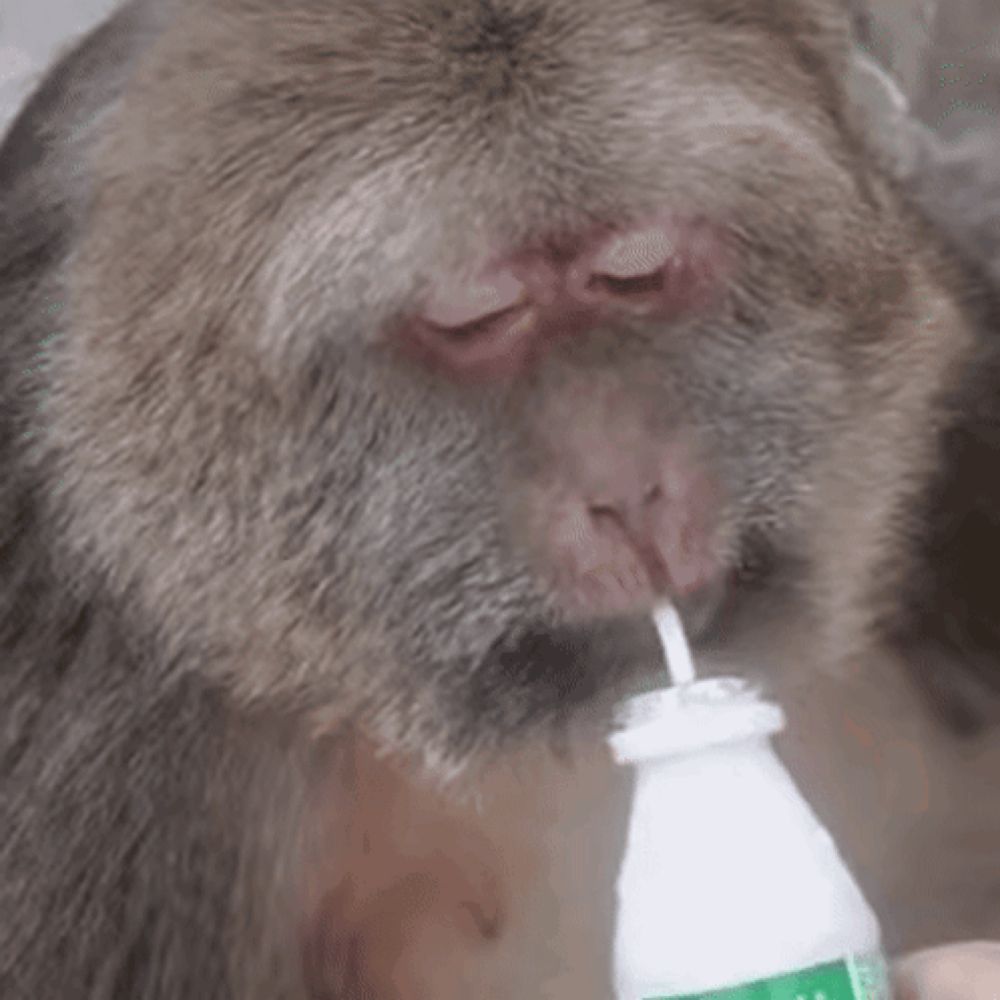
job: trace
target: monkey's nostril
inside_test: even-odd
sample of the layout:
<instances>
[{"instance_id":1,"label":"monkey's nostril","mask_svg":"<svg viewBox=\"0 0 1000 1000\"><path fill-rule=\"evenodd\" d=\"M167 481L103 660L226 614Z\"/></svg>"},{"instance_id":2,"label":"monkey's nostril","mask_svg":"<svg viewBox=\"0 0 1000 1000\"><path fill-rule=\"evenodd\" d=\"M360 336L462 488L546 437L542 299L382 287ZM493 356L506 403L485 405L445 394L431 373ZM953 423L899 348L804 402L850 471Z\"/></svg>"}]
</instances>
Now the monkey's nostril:
<instances>
[{"instance_id":1,"label":"monkey's nostril","mask_svg":"<svg viewBox=\"0 0 1000 1000\"><path fill-rule=\"evenodd\" d=\"M613 520L619 522L623 520L621 513L616 506L610 503L593 503L588 506L588 510L591 516L596 520Z\"/></svg>"},{"instance_id":2,"label":"monkey's nostril","mask_svg":"<svg viewBox=\"0 0 1000 1000\"><path fill-rule=\"evenodd\" d=\"M620 498L611 498L604 496L587 504L588 513L596 519L612 519L624 525L642 516L642 509L651 505L663 498L662 486L656 482L650 482L644 488L635 491L634 498L631 504L624 495Z\"/></svg>"},{"instance_id":3,"label":"monkey's nostril","mask_svg":"<svg viewBox=\"0 0 1000 1000\"><path fill-rule=\"evenodd\" d=\"M648 504L653 502L662 497L662 490L660 484L654 483L649 485L643 494L643 502Z\"/></svg>"}]
</instances>

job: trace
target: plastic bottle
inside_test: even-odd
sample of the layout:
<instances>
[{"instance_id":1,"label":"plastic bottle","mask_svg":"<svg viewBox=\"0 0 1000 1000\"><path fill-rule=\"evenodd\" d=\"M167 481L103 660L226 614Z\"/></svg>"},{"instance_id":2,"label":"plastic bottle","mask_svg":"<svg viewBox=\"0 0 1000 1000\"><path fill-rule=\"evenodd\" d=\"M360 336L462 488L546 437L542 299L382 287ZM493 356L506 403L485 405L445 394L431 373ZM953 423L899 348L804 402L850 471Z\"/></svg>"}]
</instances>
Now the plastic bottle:
<instances>
[{"instance_id":1,"label":"plastic bottle","mask_svg":"<svg viewBox=\"0 0 1000 1000\"><path fill-rule=\"evenodd\" d=\"M886 1000L890 995L878 921L841 858L833 840L807 804L771 746L770 737L785 726L781 708L764 701L743 681L733 678L694 681L690 658L676 615L670 609L658 614L658 624L678 685L637 696L623 704L620 730L609 739L616 761L635 767L636 783L625 853L617 884L618 912L614 947L616 1000Z\"/></svg>"}]
</instances>

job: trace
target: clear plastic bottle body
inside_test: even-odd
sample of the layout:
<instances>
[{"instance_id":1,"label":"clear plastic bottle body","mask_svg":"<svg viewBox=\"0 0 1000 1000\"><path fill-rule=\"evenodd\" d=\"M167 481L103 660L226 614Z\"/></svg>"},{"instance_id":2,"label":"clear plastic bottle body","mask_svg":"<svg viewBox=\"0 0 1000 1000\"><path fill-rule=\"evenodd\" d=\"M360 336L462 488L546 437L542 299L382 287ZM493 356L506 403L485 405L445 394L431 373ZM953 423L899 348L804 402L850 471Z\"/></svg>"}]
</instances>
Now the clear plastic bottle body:
<instances>
[{"instance_id":1,"label":"clear plastic bottle body","mask_svg":"<svg viewBox=\"0 0 1000 1000\"><path fill-rule=\"evenodd\" d=\"M887 997L878 921L844 863L830 835L818 821L774 751L768 737L780 726L780 715L757 712L766 705L736 686L694 706L679 700L647 713L638 731L653 734L657 724L688 733L670 745L635 738L637 730L623 733L615 749L620 761L635 766L635 789L626 848L618 880L618 916L614 949L617 1000L684 997L787 997L791 1000L875 1000ZM841 968L799 977L795 974L842 962ZM836 993L837 977L856 980ZM697 725L689 726L693 707ZM762 980L779 983L772 990ZM809 982L831 985L812 988Z\"/></svg>"}]
</instances>

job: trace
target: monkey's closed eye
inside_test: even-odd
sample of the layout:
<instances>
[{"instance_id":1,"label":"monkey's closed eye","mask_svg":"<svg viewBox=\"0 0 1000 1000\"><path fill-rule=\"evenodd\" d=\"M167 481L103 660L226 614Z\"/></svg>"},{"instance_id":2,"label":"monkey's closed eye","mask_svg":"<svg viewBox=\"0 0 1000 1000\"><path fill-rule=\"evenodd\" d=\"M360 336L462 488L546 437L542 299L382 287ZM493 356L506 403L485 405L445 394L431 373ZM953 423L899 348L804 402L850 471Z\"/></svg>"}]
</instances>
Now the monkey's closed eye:
<instances>
[{"instance_id":1,"label":"monkey's closed eye","mask_svg":"<svg viewBox=\"0 0 1000 1000\"><path fill-rule=\"evenodd\" d=\"M512 373L522 364L539 332L538 311L531 301L519 301L488 312L482 313L462 322L447 323L433 320L426 314L418 317L403 326L397 339L404 349L414 352L434 367L457 378L497 377Z\"/></svg>"},{"instance_id":2,"label":"monkey's closed eye","mask_svg":"<svg viewBox=\"0 0 1000 1000\"><path fill-rule=\"evenodd\" d=\"M666 278L665 271L661 270L651 274L627 278L601 274L596 274L587 281L587 290L597 292L603 291L614 296L625 297L663 291L666 284Z\"/></svg>"},{"instance_id":3,"label":"monkey's closed eye","mask_svg":"<svg viewBox=\"0 0 1000 1000\"><path fill-rule=\"evenodd\" d=\"M426 320L427 326L437 334L456 341L467 341L480 336L487 336L493 333L502 333L502 327L520 314L524 314L529 308L527 304L522 303L513 305L479 317L470 321L456 325L447 325L436 323Z\"/></svg>"}]
</instances>

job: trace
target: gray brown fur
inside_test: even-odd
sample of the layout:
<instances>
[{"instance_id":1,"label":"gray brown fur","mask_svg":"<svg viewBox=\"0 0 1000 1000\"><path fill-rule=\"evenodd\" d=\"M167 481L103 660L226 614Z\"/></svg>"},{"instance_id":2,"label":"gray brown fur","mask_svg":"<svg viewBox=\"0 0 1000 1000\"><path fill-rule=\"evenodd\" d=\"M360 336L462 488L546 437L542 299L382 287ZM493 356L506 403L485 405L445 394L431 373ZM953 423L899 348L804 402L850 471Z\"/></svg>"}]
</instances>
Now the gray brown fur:
<instances>
[{"instance_id":1,"label":"gray brown fur","mask_svg":"<svg viewBox=\"0 0 1000 1000\"><path fill-rule=\"evenodd\" d=\"M8 998L301 1000L306 994L298 929L310 868L327 832L319 791L338 766L339 737L360 731L381 749L415 756L439 781L602 707L650 667L649 639L637 621L570 629L534 572L519 518L544 436L532 420L581 380L626 382L663 426L682 423L731 492L723 520L735 559L749 537L794 571L796 613L814 616L828 656L859 648L872 624L892 616L898 575L910 569L915 503L935 465L946 394L972 349L974 280L870 162L842 96L849 19L833 0L702 3L398 0L367 4L298 0L176 0L128 7L59 64L10 132L0 155L0 466L0 706L0 994ZM498 243L511 246L632 214L663 200L736 220L742 268L723 317L658 336L637 328L612 349L601 331L510 390L464 391L400 363L375 336L438 270L459 269ZM748 128L751 115L785 116L799 145Z\"/></svg>"}]
</instances>

